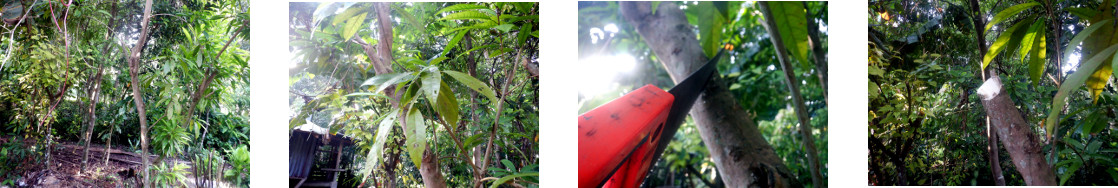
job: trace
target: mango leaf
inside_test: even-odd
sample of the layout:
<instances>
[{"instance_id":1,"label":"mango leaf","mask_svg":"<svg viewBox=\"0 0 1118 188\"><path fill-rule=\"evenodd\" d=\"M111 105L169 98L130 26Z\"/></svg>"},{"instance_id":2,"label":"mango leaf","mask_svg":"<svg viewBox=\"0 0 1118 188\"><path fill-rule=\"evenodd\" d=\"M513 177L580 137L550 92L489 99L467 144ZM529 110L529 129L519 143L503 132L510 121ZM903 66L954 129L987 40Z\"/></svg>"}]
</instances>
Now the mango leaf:
<instances>
[{"instance_id":1,"label":"mango leaf","mask_svg":"<svg viewBox=\"0 0 1118 188\"><path fill-rule=\"evenodd\" d=\"M492 89L484 83L469 75L461 72L447 70L443 72L452 77L456 80L486 97L492 102L497 102L496 94L493 89Z\"/></svg>"},{"instance_id":2,"label":"mango leaf","mask_svg":"<svg viewBox=\"0 0 1118 188\"><path fill-rule=\"evenodd\" d=\"M1070 179L1070 177L1076 173L1081 166L1082 164L1081 160L1066 160L1068 161L1072 161L1070 166L1066 169L1062 175L1060 175L1060 186L1064 185L1066 181Z\"/></svg>"},{"instance_id":3,"label":"mango leaf","mask_svg":"<svg viewBox=\"0 0 1118 188\"><path fill-rule=\"evenodd\" d=\"M421 80L422 84L420 89L422 94L426 96L429 102L435 104L437 98L438 98L441 82L442 84L441 78L442 74L435 69L428 71L424 71L421 75Z\"/></svg>"},{"instance_id":4,"label":"mango leaf","mask_svg":"<svg viewBox=\"0 0 1118 188\"><path fill-rule=\"evenodd\" d=\"M371 170L379 163L379 158L381 155L385 141L397 116L398 116L399 109L394 109L387 115L380 117L380 121L375 138L369 152L366 157L365 166L362 170L361 174L365 174L363 179L366 179L371 174Z\"/></svg>"},{"instance_id":5,"label":"mango leaf","mask_svg":"<svg viewBox=\"0 0 1118 188\"><path fill-rule=\"evenodd\" d=\"M362 13L347 20L347 22L342 33L342 37L347 41L354 37L357 32L361 27L366 17L366 13Z\"/></svg>"},{"instance_id":6,"label":"mango leaf","mask_svg":"<svg viewBox=\"0 0 1118 188\"><path fill-rule=\"evenodd\" d=\"M455 48L460 41L469 31L470 30L466 30L464 31L460 31L448 42L446 47L441 54L443 54L444 57L449 55L448 52L449 52L454 48Z\"/></svg>"},{"instance_id":7,"label":"mango leaf","mask_svg":"<svg viewBox=\"0 0 1118 188\"><path fill-rule=\"evenodd\" d=\"M1013 36L1017 33L1028 33L1026 32L1018 32L1018 30L1025 30L1026 22L1019 22L1002 33L989 48L983 59L982 66L982 70L985 70L986 66L999 54L1006 49L1007 45L1010 45ZM1016 39L1019 40L1024 40L1022 39Z\"/></svg>"},{"instance_id":8,"label":"mango leaf","mask_svg":"<svg viewBox=\"0 0 1118 188\"><path fill-rule=\"evenodd\" d=\"M782 38L785 46L794 58L800 62L801 66L808 66L809 64L807 57L808 51L808 41L805 11L802 2L767 2L770 8L771 13Z\"/></svg>"},{"instance_id":9,"label":"mango leaf","mask_svg":"<svg viewBox=\"0 0 1118 188\"><path fill-rule=\"evenodd\" d=\"M496 188L500 185L514 178L526 176L539 176L539 172L531 172L529 173L520 173L507 176L501 178L496 180L491 184L490 188Z\"/></svg>"},{"instance_id":10,"label":"mango leaf","mask_svg":"<svg viewBox=\"0 0 1118 188\"><path fill-rule=\"evenodd\" d=\"M510 24L503 24L493 27L503 32L505 32L507 33L511 28L515 26L516 25Z\"/></svg>"},{"instance_id":11,"label":"mango leaf","mask_svg":"<svg viewBox=\"0 0 1118 188\"><path fill-rule=\"evenodd\" d=\"M1077 71L1068 76L1066 80L1060 86L1053 100L1048 118L1046 120L1046 130L1047 138L1051 139L1055 126L1059 124L1059 120L1057 119L1060 113L1067 104L1066 100L1070 93L1084 85L1088 78L1094 73L1090 70L1094 67L1100 66L1104 60L1110 59L1116 50L1118 50L1118 44L1115 44L1096 54L1087 61L1082 63L1078 69L1082 71Z\"/></svg>"},{"instance_id":12,"label":"mango leaf","mask_svg":"<svg viewBox=\"0 0 1118 188\"><path fill-rule=\"evenodd\" d=\"M337 26L341 23L346 21L352 18L359 13L368 9L367 8L360 8L354 7L352 8L348 8L343 12L334 16L332 20L330 25Z\"/></svg>"},{"instance_id":13,"label":"mango leaf","mask_svg":"<svg viewBox=\"0 0 1118 188\"><path fill-rule=\"evenodd\" d=\"M437 57L432 59L427 62L428 65L437 65L443 61L444 61L449 58L443 57Z\"/></svg>"},{"instance_id":14,"label":"mango leaf","mask_svg":"<svg viewBox=\"0 0 1118 188\"><path fill-rule=\"evenodd\" d=\"M421 166L423 155L427 145L426 136L426 126L421 112L415 107L411 107L406 117L407 127L405 131L406 140L405 143L410 157L417 168Z\"/></svg>"},{"instance_id":15,"label":"mango leaf","mask_svg":"<svg viewBox=\"0 0 1118 188\"><path fill-rule=\"evenodd\" d=\"M530 31L533 26L532 24L523 24L517 32L517 45L524 45L525 42L527 38L530 34Z\"/></svg>"},{"instance_id":16,"label":"mango leaf","mask_svg":"<svg viewBox=\"0 0 1118 188\"><path fill-rule=\"evenodd\" d=\"M1112 66L1099 65L1101 66L1096 67L1095 70L1088 79L1086 83L1087 87L1091 94L1093 104L1097 104L1100 95L1107 83L1110 77L1113 72ZM1092 69L1081 69L1087 71Z\"/></svg>"},{"instance_id":17,"label":"mango leaf","mask_svg":"<svg viewBox=\"0 0 1118 188\"><path fill-rule=\"evenodd\" d=\"M465 149L471 149L482 143L484 143L482 137L488 135L486 134L476 134L469 137L464 141Z\"/></svg>"},{"instance_id":18,"label":"mango leaf","mask_svg":"<svg viewBox=\"0 0 1118 188\"><path fill-rule=\"evenodd\" d=\"M1035 39L1041 31L1045 29L1043 21L1036 21L1028 28L1028 32L1025 35L1021 40L1021 45L1018 51L1018 57L1023 60L1026 60L1029 53L1032 52L1031 49L1034 45Z\"/></svg>"},{"instance_id":19,"label":"mango leaf","mask_svg":"<svg viewBox=\"0 0 1118 188\"><path fill-rule=\"evenodd\" d=\"M448 33L460 30L473 29L489 29L494 27L497 26L496 22L492 21L483 21L485 22L475 24L470 26L460 27L459 27L446 31L446 33Z\"/></svg>"},{"instance_id":20,"label":"mango leaf","mask_svg":"<svg viewBox=\"0 0 1118 188\"><path fill-rule=\"evenodd\" d=\"M395 84L413 79L415 76L409 73L389 73L387 74L377 75L363 83L362 86L371 85L375 85L379 87L372 93L379 93L388 87ZM379 83L375 83L382 79L386 80ZM377 78L382 77L384 78Z\"/></svg>"},{"instance_id":21,"label":"mango leaf","mask_svg":"<svg viewBox=\"0 0 1118 188\"><path fill-rule=\"evenodd\" d=\"M491 17L487 14L480 12L470 10L472 11L463 11L447 15L440 19L438 20L491 20Z\"/></svg>"},{"instance_id":22,"label":"mango leaf","mask_svg":"<svg viewBox=\"0 0 1118 188\"><path fill-rule=\"evenodd\" d=\"M345 96L345 97L360 96L369 96L385 98L389 98L390 97L380 94L376 93L362 92L356 92L358 93L353 93L346 95Z\"/></svg>"},{"instance_id":23,"label":"mango leaf","mask_svg":"<svg viewBox=\"0 0 1118 188\"><path fill-rule=\"evenodd\" d=\"M1079 8L1068 8L1064 9L1066 10L1070 13L1075 15L1081 18L1089 18L1093 17L1099 12L1094 9L1081 7L1077 7Z\"/></svg>"},{"instance_id":24,"label":"mango leaf","mask_svg":"<svg viewBox=\"0 0 1118 188\"><path fill-rule=\"evenodd\" d=\"M1034 6L1039 5L1039 3L1033 2L1029 2L1031 3L1026 3L1013 6L1003 10L997 14L995 16L985 27L984 32L988 32L993 26L1001 22L1006 20L1012 16L1017 14L1025 10Z\"/></svg>"},{"instance_id":25,"label":"mango leaf","mask_svg":"<svg viewBox=\"0 0 1118 188\"><path fill-rule=\"evenodd\" d=\"M449 6L438 11L436 14L440 14L444 12L457 11L468 10L481 9L485 9L489 7L487 7L482 5L472 4L468 4L462 3L464 4L457 4L450 6Z\"/></svg>"},{"instance_id":26,"label":"mango leaf","mask_svg":"<svg viewBox=\"0 0 1118 188\"><path fill-rule=\"evenodd\" d=\"M435 109L439 114L445 123L449 124L452 129L457 129L459 117L459 106L456 98L452 90L447 86L445 82L440 82L441 87L436 101Z\"/></svg>"},{"instance_id":27,"label":"mango leaf","mask_svg":"<svg viewBox=\"0 0 1118 188\"><path fill-rule=\"evenodd\" d=\"M1045 71L1046 66L1044 66L1047 60L1046 57L1046 42L1045 29L1040 29L1037 33L1035 41L1030 53L1029 66L1029 75L1034 86L1034 87L1038 85L1041 77Z\"/></svg>"},{"instance_id":28,"label":"mango leaf","mask_svg":"<svg viewBox=\"0 0 1118 188\"><path fill-rule=\"evenodd\" d=\"M1073 50L1075 50L1078 45L1082 42L1095 31L1111 23L1111 19L1107 19L1087 27L1075 35L1069 42L1063 54L1071 54Z\"/></svg>"},{"instance_id":29,"label":"mango leaf","mask_svg":"<svg viewBox=\"0 0 1118 188\"><path fill-rule=\"evenodd\" d=\"M514 49L508 48L502 48L495 51L491 51L493 52L489 53L488 57L492 58L496 58L497 57L513 50Z\"/></svg>"},{"instance_id":30,"label":"mango leaf","mask_svg":"<svg viewBox=\"0 0 1118 188\"><path fill-rule=\"evenodd\" d=\"M700 33L699 37L702 48L707 57L713 57L721 46L722 28L724 23L723 16L714 7L712 2L699 2L699 4L696 8L704 11L699 11L697 22Z\"/></svg>"},{"instance_id":31,"label":"mango leaf","mask_svg":"<svg viewBox=\"0 0 1118 188\"><path fill-rule=\"evenodd\" d=\"M405 88L407 89L402 97L401 101L400 106L407 106L411 104L420 97L417 96L423 94L419 92L420 87L419 82L412 82Z\"/></svg>"}]
</instances>

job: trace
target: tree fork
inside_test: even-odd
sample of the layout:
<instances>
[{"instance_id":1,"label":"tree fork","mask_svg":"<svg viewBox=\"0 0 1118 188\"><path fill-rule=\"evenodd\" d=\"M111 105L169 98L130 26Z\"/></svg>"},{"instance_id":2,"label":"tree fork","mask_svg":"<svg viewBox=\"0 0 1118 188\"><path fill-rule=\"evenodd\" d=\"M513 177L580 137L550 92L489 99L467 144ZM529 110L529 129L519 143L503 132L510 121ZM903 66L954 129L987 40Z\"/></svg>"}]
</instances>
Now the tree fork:
<instances>
[{"instance_id":1,"label":"tree fork","mask_svg":"<svg viewBox=\"0 0 1118 188\"><path fill-rule=\"evenodd\" d=\"M142 50L148 39L149 25L151 16L152 0L146 0L143 14L143 18L141 22L141 33L138 42L134 45L128 58L129 72L131 79L131 85L134 102L139 116L141 132L141 156L143 163L142 181L143 187L150 187L149 172L150 162L146 154L148 153L148 143L147 136L148 130L146 116L146 112L144 107L143 96L139 85L137 72L139 71L139 63Z\"/></svg>"}]
</instances>

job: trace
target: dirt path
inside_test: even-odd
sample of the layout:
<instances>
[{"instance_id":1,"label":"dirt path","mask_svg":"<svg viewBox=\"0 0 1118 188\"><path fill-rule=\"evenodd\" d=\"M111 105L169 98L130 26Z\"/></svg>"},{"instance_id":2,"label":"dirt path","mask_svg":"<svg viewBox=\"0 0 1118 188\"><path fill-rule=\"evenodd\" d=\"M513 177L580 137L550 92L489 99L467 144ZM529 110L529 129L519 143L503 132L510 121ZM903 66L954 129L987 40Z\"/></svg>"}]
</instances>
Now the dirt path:
<instances>
[{"instance_id":1,"label":"dirt path","mask_svg":"<svg viewBox=\"0 0 1118 188\"><path fill-rule=\"evenodd\" d=\"M140 154L114 148L106 151L103 145L91 145L89 162L86 170L82 171L81 167L84 145L69 143L56 144L51 152L53 159L52 169L48 171L41 161L28 161L22 162L33 166L21 174L22 178L17 181L17 187L137 187L136 175L140 173L142 159ZM190 173L193 166L191 162L172 158L165 158L163 162L172 163L181 163L187 165L186 174L188 186L192 186L196 180ZM149 154L149 159L154 160L157 156ZM25 146L33 145L33 142L24 142ZM0 143L7 142L7 139L0 138ZM106 152L110 154L106 163L105 156ZM227 187L227 183L220 183L223 187Z\"/></svg>"}]
</instances>

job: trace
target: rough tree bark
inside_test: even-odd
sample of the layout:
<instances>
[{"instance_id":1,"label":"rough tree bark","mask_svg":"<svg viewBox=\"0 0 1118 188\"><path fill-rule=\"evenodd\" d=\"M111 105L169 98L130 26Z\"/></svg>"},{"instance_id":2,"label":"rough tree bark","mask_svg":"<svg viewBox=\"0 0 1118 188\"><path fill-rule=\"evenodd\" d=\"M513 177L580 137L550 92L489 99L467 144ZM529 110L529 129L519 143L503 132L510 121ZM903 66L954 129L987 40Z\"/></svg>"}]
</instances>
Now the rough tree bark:
<instances>
[{"instance_id":1,"label":"rough tree bark","mask_svg":"<svg viewBox=\"0 0 1118 188\"><path fill-rule=\"evenodd\" d=\"M776 21L771 17L773 16L767 2L759 2L760 8L766 19L764 23L770 34L770 39L776 50L778 59L784 74L783 74L793 100L794 109L800 123L799 130L802 137L802 141L807 151L807 159L809 163L809 168L811 172L813 186L820 187L824 187L824 182L820 171L821 167L818 157L819 157L814 140L809 116L803 99L799 91L798 82L795 77L794 68L789 61L787 49L784 47L779 28L775 27ZM818 55L816 59L819 60Z\"/></svg>"},{"instance_id":2,"label":"rough tree bark","mask_svg":"<svg viewBox=\"0 0 1118 188\"><path fill-rule=\"evenodd\" d=\"M719 77L713 77L701 98L696 102L690 113L715 164L727 187L792 187L788 171L781 158L777 156L758 129L752 118L737 102L724 85L724 81ZM659 59L673 80L678 83L693 72L701 67L708 59L702 52L694 32L679 7L673 3L662 3L654 15L649 2L621 2L620 11L626 21L634 27Z\"/></svg>"},{"instance_id":3,"label":"rough tree bark","mask_svg":"<svg viewBox=\"0 0 1118 188\"><path fill-rule=\"evenodd\" d=\"M1004 135L1000 138L1015 165L1027 184L1031 186L1042 185L1056 186L1056 177L1050 166L1046 162L1040 140L1032 130L1030 125L1025 122L1015 105L1004 91L999 77L995 74L990 74L991 78L986 80L976 93L980 96L984 107L990 121L998 135Z\"/></svg>"},{"instance_id":4,"label":"rough tree bark","mask_svg":"<svg viewBox=\"0 0 1118 188\"><path fill-rule=\"evenodd\" d=\"M987 130L987 141L988 161L994 177L995 185L1004 186L1005 184L1003 172L1000 166L999 152L997 142L998 135L996 131L992 131L990 120L988 115L985 119ZM984 14L979 5L977 0L971 0L969 3L973 14L978 16L972 16L973 26L976 32L977 42L979 53L977 57L984 57L988 50L985 44L986 41L984 35L985 35L983 26L985 25L983 18L985 18ZM987 76L981 69L980 72L981 79L986 80Z\"/></svg>"},{"instance_id":5,"label":"rough tree bark","mask_svg":"<svg viewBox=\"0 0 1118 188\"><path fill-rule=\"evenodd\" d=\"M139 116L141 136L141 156L143 164L142 169L142 181L143 187L150 187L149 172L150 162L147 155L148 151L148 141L147 137L148 131L145 108L144 107L143 97L139 83L139 79L137 74L139 70L141 53L144 46L147 42L147 37L149 30L149 23L151 16L152 0L146 0L141 25L141 33L138 41L133 47L128 58L129 72L131 79L131 85L134 102Z\"/></svg>"}]
</instances>

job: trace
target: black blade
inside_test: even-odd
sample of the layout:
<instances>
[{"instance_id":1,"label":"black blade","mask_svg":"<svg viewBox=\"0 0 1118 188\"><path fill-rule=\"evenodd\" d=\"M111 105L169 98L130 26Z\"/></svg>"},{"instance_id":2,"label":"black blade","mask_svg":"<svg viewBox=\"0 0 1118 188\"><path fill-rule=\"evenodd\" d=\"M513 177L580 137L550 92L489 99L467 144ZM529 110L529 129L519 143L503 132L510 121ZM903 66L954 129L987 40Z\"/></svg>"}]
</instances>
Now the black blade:
<instances>
[{"instance_id":1,"label":"black blade","mask_svg":"<svg viewBox=\"0 0 1118 188\"><path fill-rule=\"evenodd\" d=\"M717 69L716 66L719 59L726 49L722 49L702 67L679 83L674 87L668 91L675 97L664 125L658 136L659 140L651 162L656 162L660 157L662 153L670 142L695 102L700 95L705 89L707 84Z\"/></svg>"}]
</instances>

